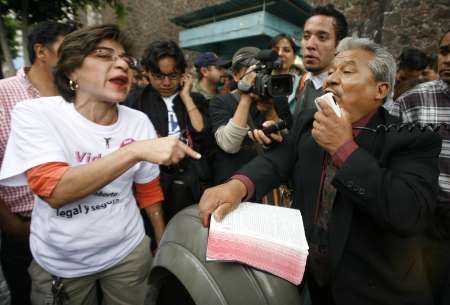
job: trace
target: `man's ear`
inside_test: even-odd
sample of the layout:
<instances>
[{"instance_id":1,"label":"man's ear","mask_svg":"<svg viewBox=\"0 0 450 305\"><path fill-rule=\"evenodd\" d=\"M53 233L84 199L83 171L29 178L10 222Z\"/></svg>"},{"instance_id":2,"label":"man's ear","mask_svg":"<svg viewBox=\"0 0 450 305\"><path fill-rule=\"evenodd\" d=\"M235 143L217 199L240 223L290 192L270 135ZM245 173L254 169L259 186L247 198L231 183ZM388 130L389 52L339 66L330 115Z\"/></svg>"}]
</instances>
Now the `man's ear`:
<instances>
[{"instance_id":1,"label":"man's ear","mask_svg":"<svg viewBox=\"0 0 450 305\"><path fill-rule=\"evenodd\" d=\"M199 73L203 76L201 77L205 77L207 72L208 72L208 71L207 67L201 67L199 72L201 72Z\"/></svg>"},{"instance_id":2,"label":"man's ear","mask_svg":"<svg viewBox=\"0 0 450 305\"><path fill-rule=\"evenodd\" d=\"M46 53L46 49L45 45L38 43L37 43L33 45L33 49L35 53L36 57L36 59L38 59L41 61L45 62L46 60L47 55Z\"/></svg>"},{"instance_id":3,"label":"man's ear","mask_svg":"<svg viewBox=\"0 0 450 305\"><path fill-rule=\"evenodd\" d=\"M386 82L378 82L377 84L376 99L378 100L382 100L387 97L390 87L388 83Z\"/></svg>"}]
</instances>

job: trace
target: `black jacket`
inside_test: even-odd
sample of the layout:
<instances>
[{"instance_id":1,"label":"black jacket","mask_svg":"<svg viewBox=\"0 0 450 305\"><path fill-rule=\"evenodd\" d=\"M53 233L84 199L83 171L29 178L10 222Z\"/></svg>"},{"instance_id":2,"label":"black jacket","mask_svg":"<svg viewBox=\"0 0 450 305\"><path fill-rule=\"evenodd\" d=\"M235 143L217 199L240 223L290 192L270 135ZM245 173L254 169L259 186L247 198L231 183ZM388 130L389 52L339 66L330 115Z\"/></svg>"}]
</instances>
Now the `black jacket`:
<instances>
[{"instance_id":1,"label":"black jacket","mask_svg":"<svg viewBox=\"0 0 450 305\"><path fill-rule=\"evenodd\" d=\"M161 183L163 190L166 203L163 207L165 208L166 217L169 218L182 208L198 201L204 188L206 187L206 181L210 180L210 171L206 162L203 158L199 160L194 160L187 157L178 164L174 166L160 166L161 172ZM166 105L160 94L150 86L143 88L139 88L131 92L124 104L143 112L148 116L154 126L158 136L163 137L168 135L168 113ZM185 107L179 95L176 96L173 101L173 109L176 115L181 130L188 133L184 135L190 137L193 148L202 154L205 149L205 142L210 135L208 122L206 114L208 107L205 99L201 94L191 93L194 102L199 110L202 114L204 122L204 127L201 131L197 131L193 128ZM184 182L184 186L181 190L180 182L175 186L179 188L174 190L174 182L175 180Z\"/></svg>"},{"instance_id":2,"label":"black jacket","mask_svg":"<svg viewBox=\"0 0 450 305\"><path fill-rule=\"evenodd\" d=\"M238 153L232 154L228 153L219 148L213 157L214 161L212 163L214 179L214 184L220 184L227 180L237 170L254 158L257 154L253 141L247 137L243 141L241 148ZM213 137L218 128L226 125L233 116L238 106L238 98L233 93L229 93L223 96L218 96L210 101L209 113L210 117ZM287 123L289 129L292 124L292 117L289 109L289 105L286 98L274 98L274 103L275 109L279 117ZM249 114L256 127L260 127L265 120L265 115L258 111L254 103L251 106Z\"/></svg>"},{"instance_id":3,"label":"black jacket","mask_svg":"<svg viewBox=\"0 0 450 305\"><path fill-rule=\"evenodd\" d=\"M331 287L336 304L361 304L386 305L411 304L424 305L432 303L430 288L424 270L420 237L433 211L438 190L438 157L441 147L441 141L438 135L429 131L423 132L404 129L400 132L379 133L361 132L355 140L360 147L352 153L337 172L332 184L338 189L329 226L329 244L332 278ZM256 187L256 196L263 194L280 183L283 178L292 177L294 190L293 208L301 210L308 242L312 237L313 220L320 188L323 160L325 152L313 139L311 133L314 109L303 113L297 120L286 143L279 145L243 168L239 173L248 176ZM366 127L374 128L380 124L400 123L397 118L391 116L381 107Z\"/></svg>"},{"instance_id":4,"label":"black jacket","mask_svg":"<svg viewBox=\"0 0 450 305\"><path fill-rule=\"evenodd\" d=\"M164 101L158 92L150 86L143 88L139 88L132 92L124 103L132 108L139 110L147 114L154 126L159 136L163 137L168 135L168 112ZM207 118L208 105L205 99L201 94L195 93L191 93L193 100L197 107L203 115L204 123L205 127L200 131L196 131L192 126L184 105L179 95L176 96L173 101L173 109L176 115L181 130L188 130L192 138L194 147L197 149L201 148L202 141L208 133L209 125Z\"/></svg>"}]
</instances>

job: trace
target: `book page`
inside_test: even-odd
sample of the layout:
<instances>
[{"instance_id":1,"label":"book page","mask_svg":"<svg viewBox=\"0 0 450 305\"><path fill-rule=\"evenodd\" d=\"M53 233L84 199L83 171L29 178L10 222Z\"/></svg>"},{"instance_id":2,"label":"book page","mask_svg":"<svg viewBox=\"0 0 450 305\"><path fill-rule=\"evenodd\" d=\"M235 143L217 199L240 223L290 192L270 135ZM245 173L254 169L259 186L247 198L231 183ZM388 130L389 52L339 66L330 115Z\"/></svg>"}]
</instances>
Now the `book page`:
<instances>
[{"instance_id":1,"label":"book page","mask_svg":"<svg viewBox=\"0 0 450 305\"><path fill-rule=\"evenodd\" d=\"M211 218L210 234L214 234L214 232L226 233L260 239L278 244L293 249L307 252L308 246L305 235L302 218L301 214L299 210L269 205L246 202L240 204L239 207L226 216L221 222L216 221L213 215Z\"/></svg>"}]
</instances>

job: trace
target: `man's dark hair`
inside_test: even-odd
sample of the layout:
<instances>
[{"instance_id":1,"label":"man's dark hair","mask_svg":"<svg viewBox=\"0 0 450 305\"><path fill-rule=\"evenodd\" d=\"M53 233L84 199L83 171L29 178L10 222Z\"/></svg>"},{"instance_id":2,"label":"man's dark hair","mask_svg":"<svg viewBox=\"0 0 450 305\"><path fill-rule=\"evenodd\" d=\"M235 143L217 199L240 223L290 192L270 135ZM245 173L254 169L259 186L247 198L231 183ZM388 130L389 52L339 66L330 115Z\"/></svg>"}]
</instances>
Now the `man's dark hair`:
<instances>
[{"instance_id":1,"label":"man's dark hair","mask_svg":"<svg viewBox=\"0 0 450 305\"><path fill-rule=\"evenodd\" d=\"M62 23L51 21L46 21L37 24L33 27L27 38L28 38L28 52L31 65L36 61L36 55L34 49L34 44L41 44L47 46L52 44L57 41L58 37L62 35L64 36L74 31L77 27L75 23Z\"/></svg>"},{"instance_id":2,"label":"man's dark hair","mask_svg":"<svg viewBox=\"0 0 450 305\"><path fill-rule=\"evenodd\" d=\"M429 63L429 59L425 52L419 49L415 48L408 47L403 49L399 57L399 66L398 64L399 69L424 70L427 67Z\"/></svg>"},{"instance_id":3,"label":"man's dark hair","mask_svg":"<svg viewBox=\"0 0 450 305\"><path fill-rule=\"evenodd\" d=\"M232 73L234 74L238 74L243 68L249 68L249 66L244 63L238 63L234 65L233 65L231 69L232 69Z\"/></svg>"},{"instance_id":4,"label":"man's dark hair","mask_svg":"<svg viewBox=\"0 0 450 305\"><path fill-rule=\"evenodd\" d=\"M436 73L438 70L438 59L437 55L433 54L432 54L428 56L428 63L427 68L434 70Z\"/></svg>"},{"instance_id":5,"label":"man's dark hair","mask_svg":"<svg viewBox=\"0 0 450 305\"><path fill-rule=\"evenodd\" d=\"M346 17L331 4L328 4L323 6L318 6L313 9L308 17L305 21L313 16L320 15L326 16L334 18L335 21L334 28L335 26L336 45L344 38L348 35L348 25L346 19Z\"/></svg>"},{"instance_id":6,"label":"man's dark hair","mask_svg":"<svg viewBox=\"0 0 450 305\"><path fill-rule=\"evenodd\" d=\"M184 55L181 49L178 44L171 40L158 40L150 43L144 52L142 59L142 65L146 71L152 71L150 72L160 73L159 66L159 61L164 58L168 57L174 59L176 63L176 70L180 72L180 73L184 73L187 67L187 63Z\"/></svg>"},{"instance_id":7,"label":"man's dark hair","mask_svg":"<svg viewBox=\"0 0 450 305\"><path fill-rule=\"evenodd\" d=\"M443 34L440 39L439 42L439 46L441 44L444 38L450 31L450 29L447 29Z\"/></svg>"},{"instance_id":8,"label":"man's dark hair","mask_svg":"<svg viewBox=\"0 0 450 305\"><path fill-rule=\"evenodd\" d=\"M131 48L130 41L126 38L117 25L111 24L105 24L81 29L68 34L64 39L58 51L59 59L54 71L55 84L62 97L68 102L73 102L75 97L75 92L70 88L68 75L81 66L85 58L94 51L98 44L104 40L113 40L120 44L124 49L127 54Z\"/></svg>"}]
</instances>

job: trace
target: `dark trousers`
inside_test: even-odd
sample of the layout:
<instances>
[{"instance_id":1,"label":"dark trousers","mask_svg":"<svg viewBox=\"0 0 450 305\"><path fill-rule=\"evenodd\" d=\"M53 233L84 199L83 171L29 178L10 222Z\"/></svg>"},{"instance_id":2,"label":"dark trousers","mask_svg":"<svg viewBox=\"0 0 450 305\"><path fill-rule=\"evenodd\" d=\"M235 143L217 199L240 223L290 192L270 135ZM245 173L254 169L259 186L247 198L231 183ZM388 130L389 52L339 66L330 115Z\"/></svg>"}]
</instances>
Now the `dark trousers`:
<instances>
[{"instance_id":1,"label":"dark trousers","mask_svg":"<svg viewBox=\"0 0 450 305\"><path fill-rule=\"evenodd\" d=\"M424 255L424 260L431 286L433 290L434 305L446 305L450 304L450 240L435 240L430 238L425 240Z\"/></svg>"},{"instance_id":2,"label":"dark trousers","mask_svg":"<svg viewBox=\"0 0 450 305\"><path fill-rule=\"evenodd\" d=\"M316 281L315 281L313 276L309 274L306 278L311 302L312 305L335 305L335 302L332 293L331 286L329 285L322 286L317 285Z\"/></svg>"},{"instance_id":3,"label":"dark trousers","mask_svg":"<svg viewBox=\"0 0 450 305\"><path fill-rule=\"evenodd\" d=\"M11 305L31 305L30 297L31 287L31 280L28 272L28 268L32 260L32 256L29 247L29 239L16 239L3 233L2 232L1 249L1 253L0 257L4 275L9 287L11 296Z\"/></svg>"}]
</instances>

